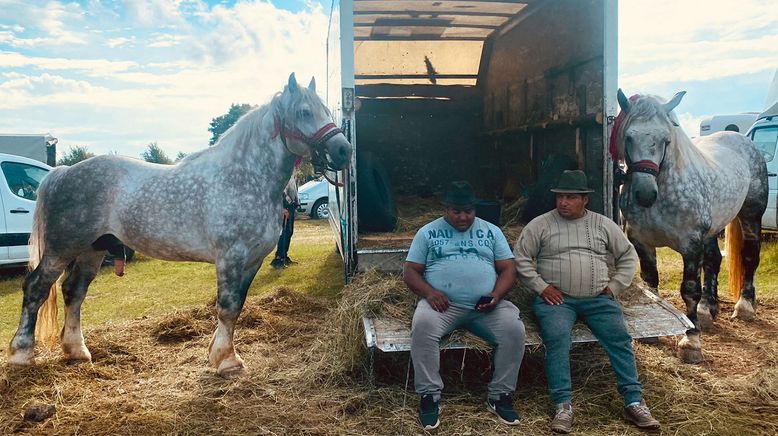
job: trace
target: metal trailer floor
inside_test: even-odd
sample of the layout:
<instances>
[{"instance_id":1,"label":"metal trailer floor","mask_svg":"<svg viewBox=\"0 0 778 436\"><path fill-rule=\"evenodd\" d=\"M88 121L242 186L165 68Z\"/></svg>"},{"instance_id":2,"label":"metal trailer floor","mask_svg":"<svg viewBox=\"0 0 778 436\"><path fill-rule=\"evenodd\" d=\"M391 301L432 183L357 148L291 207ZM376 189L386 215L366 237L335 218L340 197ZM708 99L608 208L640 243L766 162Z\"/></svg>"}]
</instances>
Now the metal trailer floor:
<instances>
[{"instance_id":1,"label":"metal trailer floor","mask_svg":"<svg viewBox=\"0 0 778 436\"><path fill-rule=\"evenodd\" d=\"M647 302L632 305L623 308L624 313L630 335L635 339L679 335L694 327L688 318L670 304L647 290L643 289ZM410 351L410 330L407 326L407 321L385 318L377 318L363 317L363 324L365 333L366 343L369 348L375 347L385 352ZM538 327L534 322L534 318L525 314L521 317L524 322L526 331L526 345L542 345ZM596 342L595 338L583 322L578 321L573 328L573 343ZM444 340L441 345L441 349L459 349L468 347L462 343Z\"/></svg>"}]
</instances>

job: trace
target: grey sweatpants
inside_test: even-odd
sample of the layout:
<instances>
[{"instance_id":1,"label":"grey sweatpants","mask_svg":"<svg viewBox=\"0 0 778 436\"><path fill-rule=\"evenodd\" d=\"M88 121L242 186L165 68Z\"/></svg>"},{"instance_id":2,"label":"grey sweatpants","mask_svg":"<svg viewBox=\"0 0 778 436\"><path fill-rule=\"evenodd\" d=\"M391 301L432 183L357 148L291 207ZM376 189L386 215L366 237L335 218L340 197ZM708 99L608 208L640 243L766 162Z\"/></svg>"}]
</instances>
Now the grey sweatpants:
<instances>
[{"instance_id":1,"label":"grey sweatpants","mask_svg":"<svg viewBox=\"0 0 778 436\"><path fill-rule=\"evenodd\" d=\"M498 399L501 394L515 392L518 374L525 348L525 330L518 307L503 299L492 312L482 313L474 310L451 306L443 313L435 311L426 300L420 299L417 305L412 322L411 341L411 355L414 367L416 392L422 395L431 393L437 402L444 387L439 373L440 361L440 339L458 328L464 328L496 346L493 357L494 374L488 386L488 394L490 399Z\"/></svg>"}]
</instances>

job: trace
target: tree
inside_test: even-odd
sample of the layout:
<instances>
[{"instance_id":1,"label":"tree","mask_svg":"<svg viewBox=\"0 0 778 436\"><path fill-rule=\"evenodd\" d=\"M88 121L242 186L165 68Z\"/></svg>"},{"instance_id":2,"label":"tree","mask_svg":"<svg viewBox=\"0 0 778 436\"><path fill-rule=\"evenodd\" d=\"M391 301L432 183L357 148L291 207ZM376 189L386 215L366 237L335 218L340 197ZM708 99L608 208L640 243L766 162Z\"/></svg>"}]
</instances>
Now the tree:
<instances>
[{"instance_id":1,"label":"tree","mask_svg":"<svg viewBox=\"0 0 778 436\"><path fill-rule=\"evenodd\" d=\"M163 164L172 164L172 161L164 152L158 145L156 142L151 142L148 146L146 151L142 152L141 158L147 162Z\"/></svg>"},{"instance_id":2,"label":"tree","mask_svg":"<svg viewBox=\"0 0 778 436\"><path fill-rule=\"evenodd\" d=\"M88 151L87 146L71 146L64 156L58 160L57 165L73 165L79 162L95 156L95 154Z\"/></svg>"},{"instance_id":3,"label":"tree","mask_svg":"<svg viewBox=\"0 0 778 436\"><path fill-rule=\"evenodd\" d=\"M256 107L249 104L232 104L227 113L212 119L208 131L212 133L212 137L209 141L209 145L214 145L222 134L227 130L243 115Z\"/></svg>"},{"instance_id":4,"label":"tree","mask_svg":"<svg viewBox=\"0 0 778 436\"><path fill-rule=\"evenodd\" d=\"M182 152L178 152L177 154L174 162L178 162L186 157L189 154Z\"/></svg>"}]
</instances>

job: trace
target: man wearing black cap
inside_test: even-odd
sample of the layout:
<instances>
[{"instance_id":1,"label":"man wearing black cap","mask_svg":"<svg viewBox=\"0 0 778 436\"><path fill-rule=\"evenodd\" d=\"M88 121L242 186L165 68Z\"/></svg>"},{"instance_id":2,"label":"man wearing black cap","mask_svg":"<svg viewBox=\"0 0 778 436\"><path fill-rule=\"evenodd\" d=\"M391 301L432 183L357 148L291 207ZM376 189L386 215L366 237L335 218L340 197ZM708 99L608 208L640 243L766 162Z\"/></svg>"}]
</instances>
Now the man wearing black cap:
<instances>
[{"instance_id":1,"label":"man wearing black cap","mask_svg":"<svg viewBox=\"0 0 778 436\"><path fill-rule=\"evenodd\" d=\"M519 424L519 417L513 408L512 395L516 387L518 372L524 354L525 332L518 308L503 298L514 284L516 273L509 244L498 227L475 216L475 207L477 200L469 183L464 181L450 183L444 199L445 211L444 215L421 228L414 237L404 266L403 279L410 289L420 297L413 317L411 336L411 352L414 368L416 392L421 395L419 418L422 426L426 431L439 426L439 406L443 385L439 373L439 343L442 337L458 328L465 328L495 345L493 377L488 386L487 409L496 415L501 422L511 425Z\"/></svg>"},{"instance_id":2,"label":"man wearing black cap","mask_svg":"<svg viewBox=\"0 0 778 436\"><path fill-rule=\"evenodd\" d=\"M624 398L626 419L643 429L658 429L660 425L652 416L642 397L642 386L639 381L630 336L627 331L621 307L613 298L630 285L635 273L638 258L635 250L617 224L604 216L587 210L588 194L594 191L587 186L586 174L579 170L564 172L552 192L556 193L556 209L535 218L523 229L514 249L517 271L523 284L538 293L533 305L533 310L538 320L546 353L545 366L551 398L557 409L550 428L555 432L569 433L574 422L573 417L569 351L572 343L571 330L579 317L585 321L608 355L616 376L619 392ZM606 259L610 254L614 258L615 272L610 276Z\"/></svg>"}]
</instances>

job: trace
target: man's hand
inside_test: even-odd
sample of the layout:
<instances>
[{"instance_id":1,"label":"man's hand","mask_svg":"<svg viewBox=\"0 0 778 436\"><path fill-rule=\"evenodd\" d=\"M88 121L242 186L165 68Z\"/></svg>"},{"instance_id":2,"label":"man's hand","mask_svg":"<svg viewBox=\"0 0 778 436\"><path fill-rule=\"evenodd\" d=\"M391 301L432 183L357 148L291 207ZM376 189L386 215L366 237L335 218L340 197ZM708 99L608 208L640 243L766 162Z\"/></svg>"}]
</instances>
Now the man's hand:
<instances>
[{"instance_id":1,"label":"man's hand","mask_svg":"<svg viewBox=\"0 0 778 436\"><path fill-rule=\"evenodd\" d=\"M285 208L284 208L282 212L283 218L285 220L287 220L289 217L289 210Z\"/></svg>"},{"instance_id":2,"label":"man's hand","mask_svg":"<svg viewBox=\"0 0 778 436\"><path fill-rule=\"evenodd\" d=\"M500 300L499 298L493 297L491 301L487 304L480 304L476 306L475 310L479 312L489 312L493 310L498 304Z\"/></svg>"},{"instance_id":3,"label":"man's hand","mask_svg":"<svg viewBox=\"0 0 778 436\"><path fill-rule=\"evenodd\" d=\"M439 312L445 312L449 306L449 301L446 295L442 292L435 290L431 290L425 298L426 300L433 309Z\"/></svg>"},{"instance_id":4,"label":"man's hand","mask_svg":"<svg viewBox=\"0 0 778 436\"><path fill-rule=\"evenodd\" d=\"M543 291L540 296L546 304L553 305L561 305L564 301L563 294L556 288L552 285L548 285Z\"/></svg>"}]
</instances>

